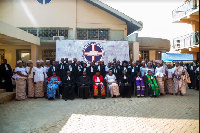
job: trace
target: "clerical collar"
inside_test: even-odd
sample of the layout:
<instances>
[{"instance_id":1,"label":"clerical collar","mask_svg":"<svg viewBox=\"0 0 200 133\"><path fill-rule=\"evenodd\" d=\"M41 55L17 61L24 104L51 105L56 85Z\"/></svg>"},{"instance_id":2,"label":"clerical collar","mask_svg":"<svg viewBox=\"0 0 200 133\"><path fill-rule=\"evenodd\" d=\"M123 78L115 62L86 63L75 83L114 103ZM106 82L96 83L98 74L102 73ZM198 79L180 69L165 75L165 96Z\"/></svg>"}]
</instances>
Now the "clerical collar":
<instances>
[{"instance_id":1,"label":"clerical collar","mask_svg":"<svg viewBox=\"0 0 200 133\"><path fill-rule=\"evenodd\" d=\"M85 77L87 76L82 76Z\"/></svg>"}]
</instances>

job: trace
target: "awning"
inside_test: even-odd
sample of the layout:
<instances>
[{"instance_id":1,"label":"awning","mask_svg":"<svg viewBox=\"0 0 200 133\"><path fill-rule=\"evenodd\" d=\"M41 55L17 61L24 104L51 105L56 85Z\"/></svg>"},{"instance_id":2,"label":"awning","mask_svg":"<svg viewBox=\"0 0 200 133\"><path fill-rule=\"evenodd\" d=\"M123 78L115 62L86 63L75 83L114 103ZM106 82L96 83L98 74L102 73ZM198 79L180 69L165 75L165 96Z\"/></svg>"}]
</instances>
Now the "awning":
<instances>
[{"instance_id":1,"label":"awning","mask_svg":"<svg viewBox=\"0 0 200 133\"><path fill-rule=\"evenodd\" d=\"M193 54L188 54L174 53L162 53L162 59L164 62L179 61L193 61Z\"/></svg>"}]
</instances>

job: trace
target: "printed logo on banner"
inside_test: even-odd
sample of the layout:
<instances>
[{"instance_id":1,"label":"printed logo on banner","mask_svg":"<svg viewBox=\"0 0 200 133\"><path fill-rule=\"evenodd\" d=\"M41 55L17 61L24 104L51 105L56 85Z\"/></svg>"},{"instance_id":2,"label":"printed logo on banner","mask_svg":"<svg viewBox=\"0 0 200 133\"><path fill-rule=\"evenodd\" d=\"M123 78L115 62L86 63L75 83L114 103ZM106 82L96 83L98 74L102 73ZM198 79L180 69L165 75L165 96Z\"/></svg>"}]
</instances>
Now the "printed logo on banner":
<instances>
[{"instance_id":1,"label":"printed logo on banner","mask_svg":"<svg viewBox=\"0 0 200 133\"><path fill-rule=\"evenodd\" d=\"M89 63L94 61L96 62L102 59L102 56L104 52L103 53L103 49L102 46L98 43L94 42L90 42L84 46L83 51L83 58L86 63Z\"/></svg>"}]
</instances>

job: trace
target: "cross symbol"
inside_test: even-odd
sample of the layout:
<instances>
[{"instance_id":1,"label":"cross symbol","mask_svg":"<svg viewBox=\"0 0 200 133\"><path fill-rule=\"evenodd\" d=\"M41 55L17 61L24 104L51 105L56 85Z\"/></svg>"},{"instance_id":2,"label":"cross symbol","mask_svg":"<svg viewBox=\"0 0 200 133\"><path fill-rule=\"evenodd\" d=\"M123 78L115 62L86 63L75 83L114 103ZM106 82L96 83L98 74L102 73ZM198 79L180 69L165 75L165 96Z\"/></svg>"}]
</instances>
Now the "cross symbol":
<instances>
[{"instance_id":1,"label":"cross symbol","mask_svg":"<svg viewBox=\"0 0 200 133\"><path fill-rule=\"evenodd\" d=\"M85 52L84 55L91 56L92 56L92 62L95 61L95 56L103 55L102 54L102 52L95 51L95 44L91 44L92 46L92 51L88 52Z\"/></svg>"}]
</instances>

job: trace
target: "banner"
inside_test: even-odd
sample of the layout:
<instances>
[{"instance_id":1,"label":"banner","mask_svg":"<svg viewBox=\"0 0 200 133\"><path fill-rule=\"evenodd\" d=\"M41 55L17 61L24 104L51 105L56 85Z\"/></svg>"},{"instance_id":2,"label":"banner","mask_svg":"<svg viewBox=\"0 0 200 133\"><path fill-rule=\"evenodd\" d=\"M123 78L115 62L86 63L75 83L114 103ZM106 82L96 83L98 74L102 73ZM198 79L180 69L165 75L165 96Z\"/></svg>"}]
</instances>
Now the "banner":
<instances>
[{"instance_id":1,"label":"banner","mask_svg":"<svg viewBox=\"0 0 200 133\"><path fill-rule=\"evenodd\" d=\"M115 58L121 62L125 60L127 61L131 60L129 58L129 48L128 41L110 41L90 40L57 40L56 43L56 60L60 62L61 58L67 58L70 60L74 59L72 58L77 58L78 61L83 61L87 63L87 64L94 60L96 62L100 60L104 60L106 66L109 61L113 61L114 57Z\"/></svg>"}]
</instances>

